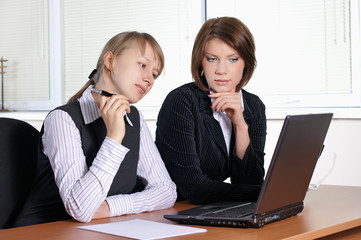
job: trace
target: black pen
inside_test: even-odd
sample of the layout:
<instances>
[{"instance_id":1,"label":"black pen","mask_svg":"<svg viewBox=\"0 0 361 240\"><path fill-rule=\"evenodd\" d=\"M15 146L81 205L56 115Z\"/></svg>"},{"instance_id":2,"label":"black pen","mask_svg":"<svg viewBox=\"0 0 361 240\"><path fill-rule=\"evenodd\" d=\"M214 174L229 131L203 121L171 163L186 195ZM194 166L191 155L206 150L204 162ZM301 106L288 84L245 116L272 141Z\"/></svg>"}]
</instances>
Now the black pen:
<instances>
[{"instance_id":1,"label":"black pen","mask_svg":"<svg viewBox=\"0 0 361 240\"><path fill-rule=\"evenodd\" d=\"M102 90L94 89L94 88L90 90L104 96L111 97L112 95L116 95L111 93L110 93L106 91Z\"/></svg>"}]
</instances>

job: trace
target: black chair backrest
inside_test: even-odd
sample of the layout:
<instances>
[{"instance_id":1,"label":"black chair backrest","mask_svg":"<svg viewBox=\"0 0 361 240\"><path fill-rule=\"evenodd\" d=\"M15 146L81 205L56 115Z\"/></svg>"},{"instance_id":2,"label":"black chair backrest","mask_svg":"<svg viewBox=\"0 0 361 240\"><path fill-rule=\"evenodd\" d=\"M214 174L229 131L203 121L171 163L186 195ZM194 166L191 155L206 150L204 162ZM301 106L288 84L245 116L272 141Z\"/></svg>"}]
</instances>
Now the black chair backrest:
<instances>
[{"instance_id":1,"label":"black chair backrest","mask_svg":"<svg viewBox=\"0 0 361 240\"><path fill-rule=\"evenodd\" d=\"M0 118L0 228L7 228L11 227L11 223L21 209L32 185L35 179L37 163L37 156L39 137L39 131L31 125L23 121L9 118Z\"/></svg>"}]
</instances>

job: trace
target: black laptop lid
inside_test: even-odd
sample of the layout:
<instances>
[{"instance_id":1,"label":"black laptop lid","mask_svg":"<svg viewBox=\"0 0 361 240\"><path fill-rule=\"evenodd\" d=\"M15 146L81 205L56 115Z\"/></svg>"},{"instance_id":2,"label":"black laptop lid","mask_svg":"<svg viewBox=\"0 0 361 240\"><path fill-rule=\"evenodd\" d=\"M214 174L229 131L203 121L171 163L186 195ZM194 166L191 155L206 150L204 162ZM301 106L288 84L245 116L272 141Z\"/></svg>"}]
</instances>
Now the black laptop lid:
<instances>
[{"instance_id":1,"label":"black laptop lid","mask_svg":"<svg viewBox=\"0 0 361 240\"><path fill-rule=\"evenodd\" d=\"M333 113L323 113L321 114L293 115L286 116L284 123L282 127L276 147L261 191L259 196L255 213L260 214L264 213L290 205L302 202L304 199L316 164L319 156L323 148L323 143L327 133L332 117Z\"/></svg>"}]
</instances>

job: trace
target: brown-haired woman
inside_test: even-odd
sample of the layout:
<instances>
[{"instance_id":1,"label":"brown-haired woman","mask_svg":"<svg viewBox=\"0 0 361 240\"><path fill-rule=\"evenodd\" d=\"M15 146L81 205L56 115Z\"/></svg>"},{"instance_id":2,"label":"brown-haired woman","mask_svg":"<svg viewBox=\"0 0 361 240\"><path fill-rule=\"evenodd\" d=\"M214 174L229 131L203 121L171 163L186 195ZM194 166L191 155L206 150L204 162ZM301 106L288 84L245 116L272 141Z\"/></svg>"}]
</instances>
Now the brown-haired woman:
<instances>
[{"instance_id":1,"label":"brown-haired woman","mask_svg":"<svg viewBox=\"0 0 361 240\"><path fill-rule=\"evenodd\" d=\"M92 73L88 82L67 104L57 108L49 113L45 120L41 133L41 147L39 151L38 166L39 170L35 186L23 210L14 226L20 226L59 220L72 217L81 222L88 222L93 219L167 208L172 207L176 199L176 189L166 169L142 115L132 104L137 102L149 92L153 85L155 78L161 74L164 64L164 59L162 51L155 39L147 33L131 32L123 32L111 38L105 46L99 58L96 69Z\"/></svg>"},{"instance_id":2,"label":"brown-haired woman","mask_svg":"<svg viewBox=\"0 0 361 240\"><path fill-rule=\"evenodd\" d=\"M243 89L250 79L256 66L255 49L253 37L250 31L240 20L230 17L221 17L206 21L201 28L195 40L192 54L191 71L195 82L186 84L170 92L162 105L157 121L156 144L171 176L177 186L178 194L178 199L186 199L195 204L202 204L217 201L256 201L263 181L264 173L264 152L266 133L266 124L265 107L262 101L255 95L248 92ZM230 184L224 181L230 177Z\"/></svg>"}]
</instances>

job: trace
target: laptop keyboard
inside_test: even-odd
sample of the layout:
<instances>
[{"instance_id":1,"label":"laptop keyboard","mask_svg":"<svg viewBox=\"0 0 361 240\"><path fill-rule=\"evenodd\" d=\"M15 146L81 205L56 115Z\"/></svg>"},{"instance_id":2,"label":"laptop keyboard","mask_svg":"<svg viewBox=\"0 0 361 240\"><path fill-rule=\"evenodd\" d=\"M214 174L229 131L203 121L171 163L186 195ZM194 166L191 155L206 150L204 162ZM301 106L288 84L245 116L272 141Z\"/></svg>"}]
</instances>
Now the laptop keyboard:
<instances>
[{"instance_id":1,"label":"laptop keyboard","mask_svg":"<svg viewBox=\"0 0 361 240\"><path fill-rule=\"evenodd\" d=\"M220 210L212 212L206 213L207 214L202 214L202 216L219 217L240 217L248 215L253 214L255 209L255 203L244 203L246 204L238 205L233 207L227 208Z\"/></svg>"}]
</instances>

